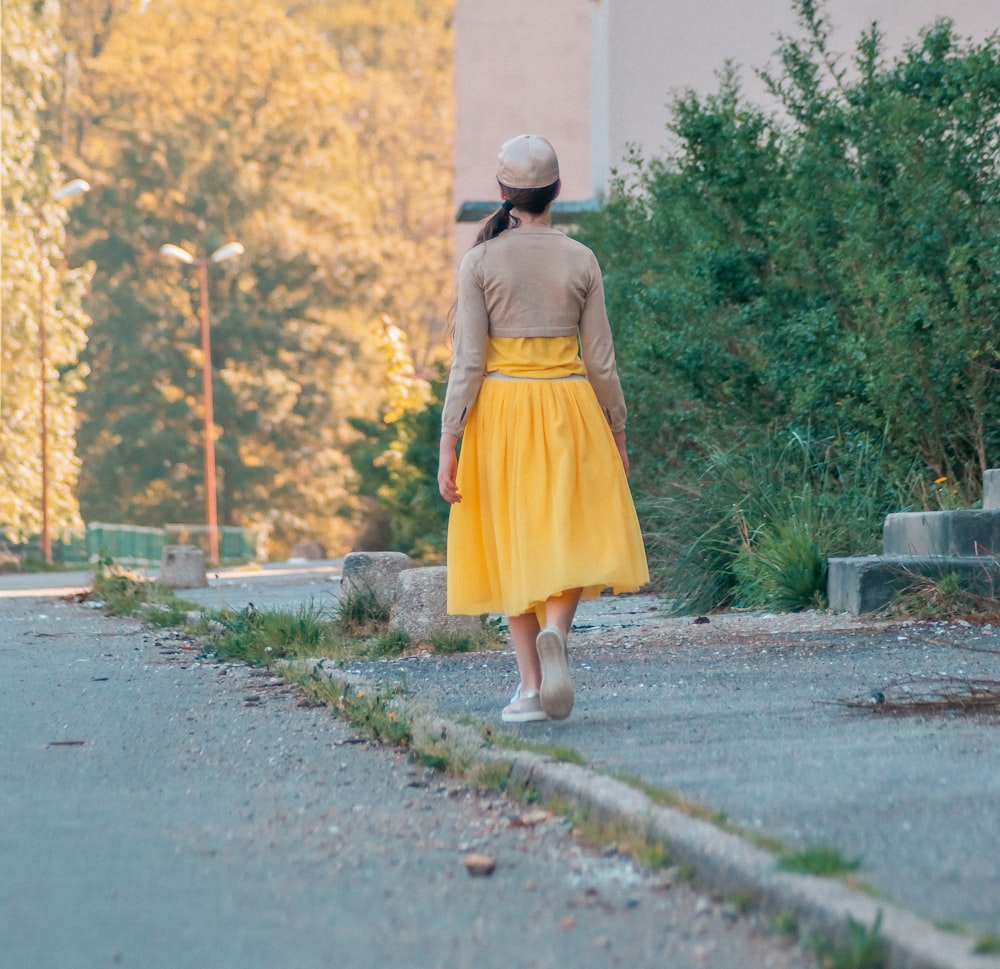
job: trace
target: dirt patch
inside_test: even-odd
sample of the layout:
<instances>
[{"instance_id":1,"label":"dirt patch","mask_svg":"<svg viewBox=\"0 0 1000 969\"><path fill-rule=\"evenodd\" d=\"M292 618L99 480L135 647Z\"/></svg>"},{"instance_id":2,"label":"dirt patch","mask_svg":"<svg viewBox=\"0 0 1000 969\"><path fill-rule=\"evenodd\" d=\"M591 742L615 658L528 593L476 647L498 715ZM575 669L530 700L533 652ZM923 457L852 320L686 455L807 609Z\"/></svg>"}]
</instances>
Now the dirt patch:
<instances>
[{"instance_id":1,"label":"dirt patch","mask_svg":"<svg viewBox=\"0 0 1000 969\"><path fill-rule=\"evenodd\" d=\"M701 616L676 617L657 615L639 624L618 626L611 624L577 630L573 633L574 643L581 646L600 643L609 646L629 645L633 648L668 644L699 643L763 644L777 637L791 638L830 633L870 636L889 633L912 623L896 619L878 619L817 610L794 613L779 613L760 611L729 610L723 613Z\"/></svg>"}]
</instances>

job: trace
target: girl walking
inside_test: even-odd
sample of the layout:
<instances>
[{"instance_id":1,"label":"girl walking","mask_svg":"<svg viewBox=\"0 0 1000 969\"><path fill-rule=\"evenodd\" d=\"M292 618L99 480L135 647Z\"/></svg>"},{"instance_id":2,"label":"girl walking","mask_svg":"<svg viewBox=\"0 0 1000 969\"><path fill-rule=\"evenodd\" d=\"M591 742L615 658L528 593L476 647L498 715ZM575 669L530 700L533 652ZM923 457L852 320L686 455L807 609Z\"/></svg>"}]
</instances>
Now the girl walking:
<instances>
[{"instance_id":1,"label":"girl walking","mask_svg":"<svg viewBox=\"0 0 1000 969\"><path fill-rule=\"evenodd\" d=\"M625 435L626 409L619 381L599 266L592 251L550 226L550 208L560 189L558 159L550 143L537 135L522 135L505 142L499 151L497 177L502 205L485 223L459 268L453 359L442 417L438 478L440 494L451 506L448 537L448 610L454 614L506 613L520 677L519 687L501 715L506 723L568 718L575 700L568 662L567 639L578 603L611 588L615 593L635 591L649 579L640 530L627 481L629 470Z\"/></svg>"}]
</instances>

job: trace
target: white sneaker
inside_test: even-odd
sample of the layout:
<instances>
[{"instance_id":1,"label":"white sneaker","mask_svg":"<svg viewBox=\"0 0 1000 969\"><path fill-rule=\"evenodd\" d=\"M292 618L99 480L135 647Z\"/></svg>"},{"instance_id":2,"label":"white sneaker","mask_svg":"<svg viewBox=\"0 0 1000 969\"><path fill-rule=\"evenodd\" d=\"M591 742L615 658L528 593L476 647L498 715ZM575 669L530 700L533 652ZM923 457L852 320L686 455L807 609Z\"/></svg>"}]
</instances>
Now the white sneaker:
<instances>
[{"instance_id":1,"label":"white sneaker","mask_svg":"<svg viewBox=\"0 0 1000 969\"><path fill-rule=\"evenodd\" d=\"M549 717L542 708L538 690L532 690L521 692L520 685L509 703L502 711L502 721L509 723L518 723L549 720Z\"/></svg>"},{"instance_id":2,"label":"white sneaker","mask_svg":"<svg viewBox=\"0 0 1000 969\"><path fill-rule=\"evenodd\" d=\"M552 626L542 628L537 637L536 643L541 669L541 682L540 695L541 707L551 719L560 720L567 718L571 713L574 702L574 690L569 671L566 639L559 628Z\"/></svg>"}]
</instances>

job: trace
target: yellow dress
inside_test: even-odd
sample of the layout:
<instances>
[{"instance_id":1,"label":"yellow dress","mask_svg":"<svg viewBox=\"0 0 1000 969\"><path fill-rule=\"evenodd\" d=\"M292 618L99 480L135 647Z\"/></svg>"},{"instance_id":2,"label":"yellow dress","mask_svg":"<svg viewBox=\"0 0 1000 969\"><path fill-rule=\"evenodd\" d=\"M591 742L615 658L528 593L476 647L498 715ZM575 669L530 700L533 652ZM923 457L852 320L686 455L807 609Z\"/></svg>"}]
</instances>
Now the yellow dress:
<instances>
[{"instance_id":1,"label":"yellow dress","mask_svg":"<svg viewBox=\"0 0 1000 969\"><path fill-rule=\"evenodd\" d=\"M501 613L516 615L538 610L547 598L572 588L583 588L583 598L593 598L609 587L616 593L635 591L649 579L642 537L632 498L611 430L584 372L575 337L489 338L486 375L464 431L456 479L462 501L452 506L448 534L448 611L455 614Z\"/></svg>"}]
</instances>

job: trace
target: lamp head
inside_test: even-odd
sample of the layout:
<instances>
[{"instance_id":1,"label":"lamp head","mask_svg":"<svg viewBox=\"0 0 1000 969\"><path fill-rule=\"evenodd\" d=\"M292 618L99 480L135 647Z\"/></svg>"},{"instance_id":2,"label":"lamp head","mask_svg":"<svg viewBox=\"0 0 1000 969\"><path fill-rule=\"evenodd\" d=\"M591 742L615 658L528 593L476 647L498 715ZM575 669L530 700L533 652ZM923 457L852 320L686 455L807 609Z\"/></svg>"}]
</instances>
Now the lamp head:
<instances>
[{"instance_id":1,"label":"lamp head","mask_svg":"<svg viewBox=\"0 0 1000 969\"><path fill-rule=\"evenodd\" d=\"M64 198L83 194L90 190L90 184L82 178L78 178L71 181L56 192L53 196L54 201Z\"/></svg>"},{"instance_id":2,"label":"lamp head","mask_svg":"<svg viewBox=\"0 0 1000 969\"><path fill-rule=\"evenodd\" d=\"M194 256L182 247L169 243L161 246L159 250L160 254L168 257L177 259L187 264L192 264L194 261Z\"/></svg>"},{"instance_id":3,"label":"lamp head","mask_svg":"<svg viewBox=\"0 0 1000 969\"><path fill-rule=\"evenodd\" d=\"M244 246L238 242L230 242L217 249L210 257L211 261L216 263L242 255L245 251Z\"/></svg>"}]
</instances>

